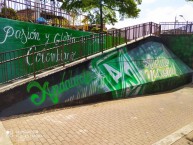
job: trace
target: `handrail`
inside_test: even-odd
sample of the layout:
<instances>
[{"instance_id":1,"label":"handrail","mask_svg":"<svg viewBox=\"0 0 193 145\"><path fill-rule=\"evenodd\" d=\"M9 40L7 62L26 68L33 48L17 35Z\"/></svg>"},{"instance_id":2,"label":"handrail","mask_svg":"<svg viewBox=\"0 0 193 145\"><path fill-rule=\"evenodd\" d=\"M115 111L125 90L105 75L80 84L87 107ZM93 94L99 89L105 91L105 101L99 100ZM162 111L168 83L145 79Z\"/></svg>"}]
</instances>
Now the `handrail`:
<instances>
[{"instance_id":1,"label":"handrail","mask_svg":"<svg viewBox=\"0 0 193 145\"><path fill-rule=\"evenodd\" d=\"M173 34L171 35L186 34L193 34L193 22L188 22L189 21L185 22L162 22L160 23L161 29L161 34L168 35L169 33L169 35Z\"/></svg>"},{"instance_id":2,"label":"handrail","mask_svg":"<svg viewBox=\"0 0 193 145\"><path fill-rule=\"evenodd\" d=\"M160 31L160 25L152 22L148 22L150 23L145 23L138 25L128 27L111 31L109 31L106 33L92 34L87 36L79 37L62 41L55 43L43 44L15 50L11 51L5 52L0 53L0 84L9 82L16 79L26 77L33 74L35 78L37 73L59 66L64 66L67 64L83 58L87 58L89 56L99 53L117 46L139 38L154 34L155 35L159 35Z\"/></svg>"}]
</instances>

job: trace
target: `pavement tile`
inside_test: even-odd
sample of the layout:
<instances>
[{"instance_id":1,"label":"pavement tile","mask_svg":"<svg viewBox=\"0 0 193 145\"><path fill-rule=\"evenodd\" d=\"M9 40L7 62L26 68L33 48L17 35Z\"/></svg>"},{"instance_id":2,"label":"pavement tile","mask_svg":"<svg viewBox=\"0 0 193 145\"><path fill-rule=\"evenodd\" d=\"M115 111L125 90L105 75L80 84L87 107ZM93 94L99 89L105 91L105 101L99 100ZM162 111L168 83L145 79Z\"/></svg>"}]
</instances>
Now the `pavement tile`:
<instances>
[{"instance_id":1,"label":"pavement tile","mask_svg":"<svg viewBox=\"0 0 193 145\"><path fill-rule=\"evenodd\" d=\"M86 145L94 144L99 145L107 144L139 145L149 145L158 141L193 121L193 84L185 86L181 89L171 92L161 94L145 96L133 98L118 100L105 102L89 105L85 105L77 107L59 109L44 113L31 114L23 116L19 116L11 119L3 120L2 123L5 129L13 132L14 133L10 138L14 145L29 144L50 144L75 145L79 144ZM175 143L178 144L187 143L187 140L183 139Z\"/></svg>"}]
</instances>

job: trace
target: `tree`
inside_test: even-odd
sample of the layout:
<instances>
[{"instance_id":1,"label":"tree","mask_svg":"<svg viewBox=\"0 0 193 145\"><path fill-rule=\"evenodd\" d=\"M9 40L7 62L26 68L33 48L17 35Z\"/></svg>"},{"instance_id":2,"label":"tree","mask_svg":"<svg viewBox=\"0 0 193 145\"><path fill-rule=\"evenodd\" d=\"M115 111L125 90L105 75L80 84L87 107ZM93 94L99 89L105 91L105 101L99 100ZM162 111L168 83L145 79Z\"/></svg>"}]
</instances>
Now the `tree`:
<instances>
[{"instance_id":1,"label":"tree","mask_svg":"<svg viewBox=\"0 0 193 145\"><path fill-rule=\"evenodd\" d=\"M121 19L123 17L128 18L135 18L139 15L140 9L137 7L140 3L141 5L141 0L102 0L103 14L104 22L109 24L113 24L118 21L117 12L118 12ZM65 0L64 2L63 0L62 8L66 10L68 12L73 12L71 11L78 13L87 13L90 23L92 23L100 21L100 15L99 11L100 5L100 0Z\"/></svg>"},{"instance_id":2,"label":"tree","mask_svg":"<svg viewBox=\"0 0 193 145\"><path fill-rule=\"evenodd\" d=\"M16 11L14 9L10 8L3 7L1 10L0 17L5 17L11 19L16 19L14 20L18 19L18 17Z\"/></svg>"}]
</instances>

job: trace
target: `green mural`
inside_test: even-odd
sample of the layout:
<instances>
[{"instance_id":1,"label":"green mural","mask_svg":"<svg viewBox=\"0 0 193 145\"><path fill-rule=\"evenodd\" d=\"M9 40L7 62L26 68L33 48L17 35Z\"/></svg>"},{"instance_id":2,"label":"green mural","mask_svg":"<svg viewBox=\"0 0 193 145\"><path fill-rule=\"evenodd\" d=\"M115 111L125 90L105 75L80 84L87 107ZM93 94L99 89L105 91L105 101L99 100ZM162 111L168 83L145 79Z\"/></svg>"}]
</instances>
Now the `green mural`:
<instances>
[{"instance_id":1,"label":"green mural","mask_svg":"<svg viewBox=\"0 0 193 145\"><path fill-rule=\"evenodd\" d=\"M184 72L191 72L191 69L182 63L178 58L165 48L164 44L157 42L147 42L140 46L129 51L125 47L119 51L109 54L103 58L94 59L92 62L92 66L93 70L98 73L98 75L104 76L105 83L108 90L114 92L114 97L116 98L121 97L121 92L124 95L128 96L136 94L143 94L143 89L142 85L153 82L177 76L183 75Z\"/></svg>"},{"instance_id":2,"label":"green mural","mask_svg":"<svg viewBox=\"0 0 193 145\"><path fill-rule=\"evenodd\" d=\"M163 44L159 38L155 37L149 37L142 40L128 45L97 57L66 69L22 85L20 85L7 91L0 93L1 98L0 105L0 117L2 117L24 113L38 111L54 107L68 106L105 100L109 100L142 95L156 93L170 90L191 82L192 80L192 70L177 57ZM37 59L41 59L38 54ZM49 57L53 57L51 53ZM28 63L32 63L30 59Z\"/></svg>"},{"instance_id":3,"label":"green mural","mask_svg":"<svg viewBox=\"0 0 193 145\"><path fill-rule=\"evenodd\" d=\"M44 69L52 67L58 65L62 65L76 60L88 55L94 54L100 51L99 48L99 42L100 44L99 38L90 39L85 42L86 36L90 38L94 37L99 35L97 34L90 35L92 34L90 32L86 32L68 29L42 25L24 22L2 18L0 18L0 24L1 22L0 31L0 62L5 62L0 65L0 83L2 83L19 77L28 75L33 74L34 71L38 72ZM103 43L105 44L106 40L104 38ZM72 43L69 45L64 45L67 43ZM2 53L7 52L9 53ZM20 57L25 56L27 57ZM64 42L60 41L66 41Z\"/></svg>"},{"instance_id":4,"label":"green mural","mask_svg":"<svg viewBox=\"0 0 193 145\"><path fill-rule=\"evenodd\" d=\"M171 88L173 86L168 86L168 84L178 84L178 82L183 81L182 76L192 73L192 70L181 61L161 43L157 41L149 41L132 48L132 49L127 46L120 49L112 52L93 59L85 66L78 66L75 68L73 68L73 73L66 72L65 77L61 77L61 81L54 85L50 82L46 81L41 86L38 81L32 82L27 85L27 90L30 95L32 90L37 92L31 95L30 99L32 103L38 106L44 104L47 97L54 104L76 100L95 95L107 93L111 93L112 98L121 98L130 96L139 95L145 94L145 92L155 92L151 89L156 89L156 91L163 90L167 90L167 88Z\"/></svg>"},{"instance_id":5,"label":"green mural","mask_svg":"<svg viewBox=\"0 0 193 145\"><path fill-rule=\"evenodd\" d=\"M59 99L58 99L61 94L67 91L72 88L74 88L81 85L85 84L88 85L92 79L91 77L90 79L90 74L88 73L84 73L80 75L76 75L75 77L70 76L70 79L66 80L64 79L65 75L65 71L62 77L62 79L60 83L55 85L50 88L49 83L50 82L45 81L42 87L41 87L40 83L36 81L34 81L28 84L27 89L28 93L34 86L34 88L38 88L41 93L41 95L33 94L31 97L31 101L36 105L41 105L45 100L47 95L49 97L51 101L55 104L59 103Z\"/></svg>"},{"instance_id":6,"label":"green mural","mask_svg":"<svg viewBox=\"0 0 193 145\"><path fill-rule=\"evenodd\" d=\"M193 68L193 35L162 35L161 37L164 41L168 47L170 49L184 62L190 67Z\"/></svg>"},{"instance_id":7,"label":"green mural","mask_svg":"<svg viewBox=\"0 0 193 145\"><path fill-rule=\"evenodd\" d=\"M19 49L29 47L34 45L47 44L52 42L65 41L63 40L75 39L76 37L87 36L85 35L89 35L92 33L80 31L68 29L66 28L61 28L43 25L24 22L13 20L2 18L0 18L0 24L1 22L0 29L0 52L2 52Z\"/></svg>"},{"instance_id":8,"label":"green mural","mask_svg":"<svg viewBox=\"0 0 193 145\"><path fill-rule=\"evenodd\" d=\"M109 49L114 47L115 42L117 45L124 43L124 39L120 37L114 37L110 35L102 35L86 32L74 30L43 25L24 22L2 18L0 18L0 24L1 22L0 31L0 62L2 63L0 66L0 83L2 83L15 79L33 74L35 72L37 73L43 70L50 68L54 66L63 65L68 63L99 52Z\"/></svg>"}]
</instances>

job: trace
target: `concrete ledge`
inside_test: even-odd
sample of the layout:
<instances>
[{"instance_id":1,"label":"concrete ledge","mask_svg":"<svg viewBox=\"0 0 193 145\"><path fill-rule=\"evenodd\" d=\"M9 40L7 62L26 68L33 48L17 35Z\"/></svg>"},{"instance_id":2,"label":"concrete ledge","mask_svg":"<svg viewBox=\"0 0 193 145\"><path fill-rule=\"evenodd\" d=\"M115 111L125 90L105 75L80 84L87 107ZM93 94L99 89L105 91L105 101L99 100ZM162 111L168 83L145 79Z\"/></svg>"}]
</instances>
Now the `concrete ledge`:
<instances>
[{"instance_id":1,"label":"concrete ledge","mask_svg":"<svg viewBox=\"0 0 193 145\"><path fill-rule=\"evenodd\" d=\"M180 139L189 133L193 131L193 122L189 124L180 129L164 138L161 140L153 144L154 145L172 145L172 144Z\"/></svg>"}]
</instances>

